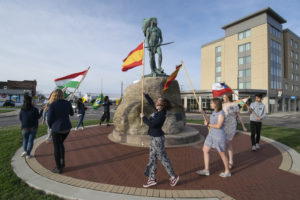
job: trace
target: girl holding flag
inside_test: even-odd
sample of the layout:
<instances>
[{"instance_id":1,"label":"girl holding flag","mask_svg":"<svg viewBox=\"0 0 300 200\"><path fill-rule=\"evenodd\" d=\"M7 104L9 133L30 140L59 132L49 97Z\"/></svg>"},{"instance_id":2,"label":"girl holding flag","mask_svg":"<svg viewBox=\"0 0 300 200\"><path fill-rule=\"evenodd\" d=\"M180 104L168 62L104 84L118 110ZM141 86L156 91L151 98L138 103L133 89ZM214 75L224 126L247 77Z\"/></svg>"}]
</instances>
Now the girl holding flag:
<instances>
[{"instance_id":1,"label":"girl holding flag","mask_svg":"<svg viewBox=\"0 0 300 200\"><path fill-rule=\"evenodd\" d=\"M230 92L226 92L223 96L223 110L225 114L224 128L226 135L226 141L229 159L229 168L230 170L233 166L233 150L232 141L235 135L237 127L237 117L241 123L244 132L248 131L247 130L240 115L239 109L238 105L233 102L232 94Z\"/></svg>"}]
</instances>

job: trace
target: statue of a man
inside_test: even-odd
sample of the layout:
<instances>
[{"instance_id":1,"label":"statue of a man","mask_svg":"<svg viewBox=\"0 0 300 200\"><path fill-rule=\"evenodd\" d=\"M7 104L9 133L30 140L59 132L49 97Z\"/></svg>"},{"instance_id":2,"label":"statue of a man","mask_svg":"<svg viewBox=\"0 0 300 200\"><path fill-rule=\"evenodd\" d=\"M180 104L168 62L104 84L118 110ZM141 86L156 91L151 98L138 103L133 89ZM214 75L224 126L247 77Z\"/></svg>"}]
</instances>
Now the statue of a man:
<instances>
[{"instance_id":1,"label":"statue of a man","mask_svg":"<svg viewBox=\"0 0 300 200\"><path fill-rule=\"evenodd\" d=\"M155 18L146 18L148 19L144 19L143 25L143 29L147 46L149 51L149 56L151 71L153 76L155 76L158 74L164 74L164 72L161 66L162 62L162 52L160 46L161 45L163 41L161 29L157 27L157 19ZM158 69L156 66L155 56L156 52L158 55Z\"/></svg>"}]
</instances>

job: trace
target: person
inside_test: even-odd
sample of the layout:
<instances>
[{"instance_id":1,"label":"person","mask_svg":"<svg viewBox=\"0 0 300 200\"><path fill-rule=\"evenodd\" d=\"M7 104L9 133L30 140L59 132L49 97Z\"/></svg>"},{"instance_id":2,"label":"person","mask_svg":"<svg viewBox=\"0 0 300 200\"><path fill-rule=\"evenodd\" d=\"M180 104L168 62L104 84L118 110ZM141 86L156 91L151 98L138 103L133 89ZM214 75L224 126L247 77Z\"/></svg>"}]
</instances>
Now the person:
<instances>
[{"instance_id":1,"label":"person","mask_svg":"<svg viewBox=\"0 0 300 200\"><path fill-rule=\"evenodd\" d=\"M256 94L255 97L256 97L256 101L250 104L249 112L251 113L250 116L250 121L251 137L252 151L255 151L260 149L259 143L260 141L260 135L261 131L262 121L266 116L266 113L265 106L262 102L262 95L260 94Z\"/></svg>"},{"instance_id":2,"label":"person","mask_svg":"<svg viewBox=\"0 0 300 200\"><path fill-rule=\"evenodd\" d=\"M63 168L65 167L65 154L64 141L67 137L72 127L70 120L69 115L73 116L74 112L71 103L68 101L64 100L64 95L62 91L63 90L57 89L53 92L54 98L54 102L50 104L48 111L48 117L47 121L49 126L52 130L52 134L54 149L54 155L55 159L56 167L53 171L55 173L61 173Z\"/></svg>"},{"instance_id":3,"label":"person","mask_svg":"<svg viewBox=\"0 0 300 200\"><path fill-rule=\"evenodd\" d=\"M86 107L85 106L81 98L79 98L77 102L78 114L77 116L79 116L79 120L77 125L75 129L75 130L79 130L77 129L81 126L79 125L82 125L82 130L84 129L84 125L83 121L85 114Z\"/></svg>"},{"instance_id":4,"label":"person","mask_svg":"<svg viewBox=\"0 0 300 200\"><path fill-rule=\"evenodd\" d=\"M209 153L211 149L212 148L216 149L218 152L223 162L225 169L225 171L220 173L219 176L224 178L232 176L231 175L227 157L225 153L226 149L226 134L224 130L224 124L225 114L223 110L222 109L222 104L220 99L218 98L213 98L210 103L211 108L215 110L214 111L210 117L210 120L208 121L205 120L205 125L210 128L208 136L206 138L203 148L204 160L204 164L205 166L203 170L198 170L196 173L200 175L204 175L208 176L210 175L209 168Z\"/></svg>"},{"instance_id":5,"label":"person","mask_svg":"<svg viewBox=\"0 0 300 200\"><path fill-rule=\"evenodd\" d=\"M110 101L108 96L105 96L104 99L104 103L102 104L104 107L104 113L101 118L99 123L100 127L102 123L106 118L107 126L110 126L109 122L110 120L110 105L112 105L112 103Z\"/></svg>"},{"instance_id":6,"label":"person","mask_svg":"<svg viewBox=\"0 0 300 200\"><path fill-rule=\"evenodd\" d=\"M224 126L224 130L226 134L226 144L228 152L229 162L229 168L230 170L233 166L233 150L232 141L236 133L237 125L237 118L238 118L242 126L244 132L248 131L247 130L241 117L240 114L238 105L234 103L233 102L232 94L228 92L223 95L223 110L225 114Z\"/></svg>"},{"instance_id":7,"label":"person","mask_svg":"<svg viewBox=\"0 0 300 200\"><path fill-rule=\"evenodd\" d=\"M179 176L174 173L173 167L171 163L165 150L164 142L165 140L164 132L162 131L162 127L165 121L166 117L166 113L171 107L170 103L167 99L163 98L159 98L155 104L148 94L145 94L144 96L152 107L153 107L155 111L149 119L141 112L140 116L145 124L149 126L148 133L150 136L150 143L149 162L147 166L145 171L145 175L148 176L148 182L142 186L146 188L157 184L156 178L157 162L158 158L171 178L170 179L170 185L175 186L179 180Z\"/></svg>"},{"instance_id":8,"label":"person","mask_svg":"<svg viewBox=\"0 0 300 200\"><path fill-rule=\"evenodd\" d=\"M23 157L26 156L27 160L31 158L31 151L33 147L34 143L34 139L38 129L38 121L41 116L42 116L43 111L42 109L39 113L38 109L33 106L32 101L32 97L25 95L24 98L24 102L19 114L19 119L21 122L21 126L23 138L23 148L24 152L20 155Z\"/></svg>"},{"instance_id":9,"label":"person","mask_svg":"<svg viewBox=\"0 0 300 200\"><path fill-rule=\"evenodd\" d=\"M52 102L54 101L52 93L51 93L49 101L46 105L43 111L42 122L42 124L46 124L47 126L47 135L46 142L50 142L52 139L51 129L49 127L47 122L48 112L49 107Z\"/></svg>"}]
</instances>

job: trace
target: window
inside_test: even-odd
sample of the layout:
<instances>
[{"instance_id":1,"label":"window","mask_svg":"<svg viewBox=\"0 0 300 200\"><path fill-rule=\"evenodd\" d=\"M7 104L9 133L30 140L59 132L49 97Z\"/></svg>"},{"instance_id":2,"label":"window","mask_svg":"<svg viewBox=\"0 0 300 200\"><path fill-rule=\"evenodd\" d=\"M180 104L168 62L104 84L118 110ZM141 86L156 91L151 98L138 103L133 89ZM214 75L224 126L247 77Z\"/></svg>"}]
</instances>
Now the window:
<instances>
[{"instance_id":1,"label":"window","mask_svg":"<svg viewBox=\"0 0 300 200\"><path fill-rule=\"evenodd\" d=\"M217 66L216 68L216 72L221 72L221 66Z\"/></svg>"},{"instance_id":2,"label":"window","mask_svg":"<svg viewBox=\"0 0 300 200\"><path fill-rule=\"evenodd\" d=\"M216 52L219 53L221 52L221 46L217 46L219 47L216 47Z\"/></svg>"},{"instance_id":3,"label":"window","mask_svg":"<svg viewBox=\"0 0 300 200\"><path fill-rule=\"evenodd\" d=\"M241 59L240 57L238 61L239 65L245 64L244 63L244 58L242 57Z\"/></svg>"},{"instance_id":4,"label":"window","mask_svg":"<svg viewBox=\"0 0 300 200\"><path fill-rule=\"evenodd\" d=\"M246 77L251 77L251 69L246 69Z\"/></svg>"},{"instance_id":5,"label":"window","mask_svg":"<svg viewBox=\"0 0 300 200\"><path fill-rule=\"evenodd\" d=\"M244 71L243 70L239 70L239 77L244 77Z\"/></svg>"},{"instance_id":6,"label":"window","mask_svg":"<svg viewBox=\"0 0 300 200\"><path fill-rule=\"evenodd\" d=\"M271 39L271 78L270 82L272 90L273 89L280 89L281 87L282 76L281 57L281 47L280 43L276 41ZM291 61L290 66L292 69L294 66Z\"/></svg>"},{"instance_id":7,"label":"window","mask_svg":"<svg viewBox=\"0 0 300 200\"><path fill-rule=\"evenodd\" d=\"M239 45L239 50L240 54L242 52L244 52L244 45Z\"/></svg>"},{"instance_id":8,"label":"window","mask_svg":"<svg viewBox=\"0 0 300 200\"><path fill-rule=\"evenodd\" d=\"M293 93L294 89L294 85L291 85L291 90Z\"/></svg>"},{"instance_id":9,"label":"window","mask_svg":"<svg viewBox=\"0 0 300 200\"><path fill-rule=\"evenodd\" d=\"M294 40L290 39L290 44L291 48L293 45L293 41Z\"/></svg>"},{"instance_id":10,"label":"window","mask_svg":"<svg viewBox=\"0 0 300 200\"><path fill-rule=\"evenodd\" d=\"M251 89L251 83L250 82L246 82L245 87L247 89Z\"/></svg>"},{"instance_id":11,"label":"window","mask_svg":"<svg viewBox=\"0 0 300 200\"><path fill-rule=\"evenodd\" d=\"M217 56L219 57L216 57L216 62L221 62L221 56Z\"/></svg>"},{"instance_id":12,"label":"window","mask_svg":"<svg viewBox=\"0 0 300 200\"><path fill-rule=\"evenodd\" d=\"M274 35L275 37L280 38L280 31L275 28L272 26L270 26L270 33Z\"/></svg>"},{"instance_id":13,"label":"window","mask_svg":"<svg viewBox=\"0 0 300 200\"><path fill-rule=\"evenodd\" d=\"M239 45L238 48L239 53L241 53L245 51L250 51L251 49L251 44L250 43L246 43L246 44Z\"/></svg>"},{"instance_id":14,"label":"window","mask_svg":"<svg viewBox=\"0 0 300 200\"><path fill-rule=\"evenodd\" d=\"M251 45L252 44L248 43L246 45L246 51L249 51L251 49Z\"/></svg>"},{"instance_id":15,"label":"window","mask_svg":"<svg viewBox=\"0 0 300 200\"><path fill-rule=\"evenodd\" d=\"M294 63L292 61L290 64L292 71L294 68Z\"/></svg>"},{"instance_id":16,"label":"window","mask_svg":"<svg viewBox=\"0 0 300 200\"><path fill-rule=\"evenodd\" d=\"M294 53L292 50L290 53L290 57L293 57Z\"/></svg>"},{"instance_id":17,"label":"window","mask_svg":"<svg viewBox=\"0 0 300 200\"><path fill-rule=\"evenodd\" d=\"M247 38L251 36L251 30L250 29L239 33L238 36L238 40L243 40L241 39Z\"/></svg>"},{"instance_id":18,"label":"window","mask_svg":"<svg viewBox=\"0 0 300 200\"><path fill-rule=\"evenodd\" d=\"M239 83L239 89L244 89L244 83Z\"/></svg>"},{"instance_id":19,"label":"window","mask_svg":"<svg viewBox=\"0 0 300 200\"><path fill-rule=\"evenodd\" d=\"M298 70L298 64L296 62L295 67L295 69Z\"/></svg>"},{"instance_id":20,"label":"window","mask_svg":"<svg viewBox=\"0 0 300 200\"><path fill-rule=\"evenodd\" d=\"M299 87L298 86L294 87L296 88L296 92L300 91L299 90Z\"/></svg>"},{"instance_id":21,"label":"window","mask_svg":"<svg viewBox=\"0 0 300 200\"><path fill-rule=\"evenodd\" d=\"M219 83L221 82L221 77L219 76L217 77L216 78L216 82Z\"/></svg>"},{"instance_id":22,"label":"window","mask_svg":"<svg viewBox=\"0 0 300 200\"><path fill-rule=\"evenodd\" d=\"M298 44L299 43L295 42L295 48L298 48Z\"/></svg>"},{"instance_id":23,"label":"window","mask_svg":"<svg viewBox=\"0 0 300 200\"><path fill-rule=\"evenodd\" d=\"M297 74L295 77L296 82L297 81L299 81L299 76Z\"/></svg>"},{"instance_id":24,"label":"window","mask_svg":"<svg viewBox=\"0 0 300 200\"><path fill-rule=\"evenodd\" d=\"M285 83L285 90L288 90L288 85L289 84Z\"/></svg>"},{"instance_id":25,"label":"window","mask_svg":"<svg viewBox=\"0 0 300 200\"><path fill-rule=\"evenodd\" d=\"M3 86L3 90L4 88L6 91L7 87L8 86Z\"/></svg>"},{"instance_id":26,"label":"window","mask_svg":"<svg viewBox=\"0 0 300 200\"><path fill-rule=\"evenodd\" d=\"M251 62L251 56L246 56L245 58L246 64L252 63Z\"/></svg>"},{"instance_id":27,"label":"window","mask_svg":"<svg viewBox=\"0 0 300 200\"><path fill-rule=\"evenodd\" d=\"M294 80L294 74L292 72L291 76L291 80Z\"/></svg>"},{"instance_id":28,"label":"window","mask_svg":"<svg viewBox=\"0 0 300 200\"><path fill-rule=\"evenodd\" d=\"M298 60L298 53L295 53L295 59Z\"/></svg>"}]
</instances>

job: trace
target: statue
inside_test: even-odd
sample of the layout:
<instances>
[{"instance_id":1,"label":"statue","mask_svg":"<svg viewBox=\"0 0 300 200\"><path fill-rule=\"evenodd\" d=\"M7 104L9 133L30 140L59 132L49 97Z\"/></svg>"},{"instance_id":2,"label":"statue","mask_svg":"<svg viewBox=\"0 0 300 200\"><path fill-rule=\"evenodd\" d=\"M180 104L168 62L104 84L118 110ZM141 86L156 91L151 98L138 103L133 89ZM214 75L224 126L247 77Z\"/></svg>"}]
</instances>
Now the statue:
<instances>
[{"instance_id":1,"label":"statue","mask_svg":"<svg viewBox=\"0 0 300 200\"><path fill-rule=\"evenodd\" d=\"M149 53L150 66L151 70L151 75L149 76L166 76L161 66L162 62L162 52L160 46L161 46L163 41L161 29L157 27L157 19L155 18L147 18L145 19L144 19L142 28L143 30L147 46ZM158 67L157 69L155 58L155 54L157 53L158 55Z\"/></svg>"}]
</instances>

